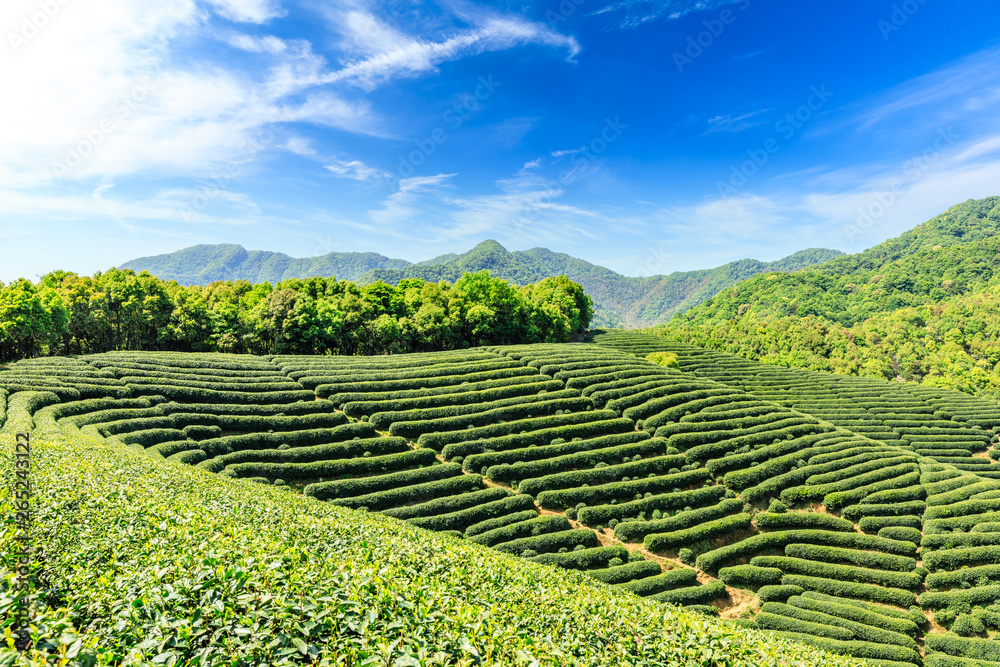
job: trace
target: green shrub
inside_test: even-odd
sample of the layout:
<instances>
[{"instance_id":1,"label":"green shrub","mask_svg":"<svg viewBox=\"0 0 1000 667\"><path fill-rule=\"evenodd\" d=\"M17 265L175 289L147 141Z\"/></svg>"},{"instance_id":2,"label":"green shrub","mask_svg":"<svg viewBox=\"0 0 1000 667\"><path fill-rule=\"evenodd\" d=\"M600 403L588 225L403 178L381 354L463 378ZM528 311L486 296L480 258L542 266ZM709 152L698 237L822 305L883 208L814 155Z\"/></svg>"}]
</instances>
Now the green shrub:
<instances>
[{"instance_id":1,"label":"green shrub","mask_svg":"<svg viewBox=\"0 0 1000 667\"><path fill-rule=\"evenodd\" d=\"M455 476L405 487L380 491L348 498L330 499L331 504L354 508L364 506L373 512L400 505L424 502L442 497L462 494L482 489L482 478L477 475L459 474ZM317 495L315 489L310 495Z\"/></svg>"},{"instance_id":2,"label":"green shrub","mask_svg":"<svg viewBox=\"0 0 1000 667\"><path fill-rule=\"evenodd\" d=\"M538 516L537 510L533 509L527 509L482 520L467 526L464 532L466 537L470 537L516 523L529 520ZM516 505L527 504L523 501L524 496L510 496L506 499L494 502L505 503L510 499L517 498L521 501ZM429 521L440 520L444 517L448 517L451 513L430 517L424 517ZM422 518L410 520L415 525L421 525ZM459 510L464 513L470 510ZM508 509L505 505L504 509Z\"/></svg>"},{"instance_id":3,"label":"green shrub","mask_svg":"<svg viewBox=\"0 0 1000 667\"><path fill-rule=\"evenodd\" d=\"M843 533L809 529L803 530L780 531L758 534L736 543L718 548L700 555L697 561L697 567L709 573L717 571L721 567L741 559L752 558L758 554L776 550L783 550L787 544L796 543L816 544L882 552L906 556L915 556L917 549L914 543L891 540L875 536L852 533Z\"/></svg>"},{"instance_id":4,"label":"green shrub","mask_svg":"<svg viewBox=\"0 0 1000 667\"><path fill-rule=\"evenodd\" d=\"M563 553L546 553L535 557L533 561L553 565L567 569L584 570L587 574L596 578L598 574L619 568L610 566L611 562L627 557L624 548L617 545L588 548L579 548L583 545L577 545L574 550ZM655 572L659 572L658 565ZM560 551L566 548L561 547Z\"/></svg>"},{"instance_id":5,"label":"green shrub","mask_svg":"<svg viewBox=\"0 0 1000 667\"><path fill-rule=\"evenodd\" d=\"M639 456L647 454L663 454L665 441L651 439L634 444L594 451L588 451L538 462L490 467L487 474L489 478L497 481L513 479L523 479L521 491L535 496L544 491L575 487L585 484L596 485L617 481L624 477L645 477L650 474L663 475L675 466L683 464L685 458L681 455L659 456L598 468L593 467L602 463L610 464L631 456Z\"/></svg>"},{"instance_id":6,"label":"green shrub","mask_svg":"<svg viewBox=\"0 0 1000 667\"><path fill-rule=\"evenodd\" d=\"M533 441L521 446L510 437L498 439L494 443L501 447L514 446L496 451L474 454L465 459L466 469L478 470L500 466L496 473L499 479L528 479L564 471L565 467L581 459L563 459L577 453L586 456L589 452L621 447L620 454L631 456L652 447L650 453L664 454L663 441L654 440L646 433L633 430L614 434L567 442L562 438L554 438L542 445ZM453 461L460 457L449 457Z\"/></svg>"},{"instance_id":7,"label":"green shrub","mask_svg":"<svg viewBox=\"0 0 1000 667\"><path fill-rule=\"evenodd\" d=\"M855 521L859 521L862 517L869 516L884 516L891 515L895 516L912 515L919 515L923 510L926 504L922 501L912 501L903 503L860 505L853 505L846 507L841 511L841 515L845 518Z\"/></svg>"},{"instance_id":8,"label":"green shrub","mask_svg":"<svg viewBox=\"0 0 1000 667\"><path fill-rule=\"evenodd\" d=\"M356 393L398 392L402 390L413 389L421 390L440 387L461 386L465 383L472 384L485 381L524 376L532 376L537 379L539 375L536 369L525 367L511 367L463 374L403 379L354 381L318 384L315 388L315 393L322 398L334 399L338 394Z\"/></svg>"},{"instance_id":9,"label":"green shrub","mask_svg":"<svg viewBox=\"0 0 1000 667\"><path fill-rule=\"evenodd\" d=\"M339 392L325 397L333 404L339 406L352 416L390 410L424 407L423 405L396 404L399 402L413 399L442 400L445 395L474 394L457 400L464 402L474 403L487 399L497 399L527 393L533 394L546 389L554 391L563 389L564 385L546 376L534 375L516 376L464 384L417 389L393 389L372 392L362 391ZM435 402L425 406L432 407L443 404ZM371 403L372 405L354 405L360 403Z\"/></svg>"},{"instance_id":10,"label":"green shrub","mask_svg":"<svg viewBox=\"0 0 1000 667\"><path fill-rule=\"evenodd\" d=\"M675 589L693 586L697 585L697 573L694 569L682 568L677 568L655 575L621 584L616 587L626 590L642 597L646 597Z\"/></svg>"},{"instance_id":11,"label":"green shrub","mask_svg":"<svg viewBox=\"0 0 1000 667\"><path fill-rule=\"evenodd\" d=\"M927 552L922 557L923 565L932 571L945 570L955 570L961 567L974 565L1000 563L1000 546L994 545L979 546L956 549L945 549Z\"/></svg>"},{"instance_id":12,"label":"green shrub","mask_svg":"<svg viewBox=\"0 0 1000 667\"><path fill-rule=\"evenodd\" d=\"M500 551L517 555L523 555L524 550L531 549L540 554L557 552L560 547L574 548L581 546L585 549L600 546L594 531L579 529L516 539L493 547Z\"/></svg>"},{"instance_id":13,"label":"green shrub","mask_svg":"<svg viewBox=\"0 0 1000 667\"><path fill-rule=\"evenodd\" d=\"M307 494L322 500L329 500L355 497L401 487L405 487L453 477L462 474L461 466L454 464L441 464L374 476L330 481L311 484L306 487Z\"/></svg>"},{"instance_id":14,"label":"green shrub","mask_svg":"<svg viewBox=\"0 0 1000 667\"><path fill-rule=\"evenodd\" d=\"M742 502L736 499L724 499L718 504L686 512L682 512L669 518L647 521L626 521L617 525L615 529L615 537L624 542L639 542L649 534L664 532L671 532L688 528L721 518L739 511L742 507Z\"/></svg>"},{"instance_id":15,"label":"green shrub","mask_svg":"<svg viewBox=\"0 0 1000 667\"><path fill-rule=\"evenodd\" d=\"M216 426L190 425L182 428L181 430L187 438L195 440L201 440L210 438L221 437L222 429Z\"/></svg>"},{"instance_id":16,"label":"green shrub","mask_svg":"<svg viewBox=\"0 0 1000 667\"><path fill-rule=\"evenodd\" d=\"M954 587L968 588L977 585L989 585L1000 584L1000 564L990 564L974 567L964 567L957 570L932 573L925 578L925 585L928 590L939 590Z\"/></svg>"},{"instance_id":17,"label":"green shrub","mask_svg":"<svg viewBox=\"0 0 1000 667\"><path fill-rule=\"evenodd\" d=\"M888 526L878 531L878 536L890 539L910 541L916 544L920 544L922 536L920 529L904 526Z\"/></svg>"},{"instance_id":18,"label":"green shrub","mask_svg":"<svg viewBox=\"0 0 1000 667\"><path fill-rule=\"evenodd\" d=\"M968 533L947 533L923 535L921 539L921 545L925 553L931 551L939 549L950 549L996 545L1000 545L1000 532L970 532Z\"/></svg>"},{"instance_id":19,"label":"green shrub","mask_svg":"<svg viewBox=\"0 0 1000 667\"><path fill-rule=\"evenodd\" d=\"M895 588L889 588L878 585L841 581L820 577L792 574L786 574L782 580L782 584L799 586L808 591L815 591L839 597L850 597L874 601L897 606L907 607L916 603L916 595L908 591Z\"/></svg>"},{"instance_id":20,"label":"green shrub","mask_svg":"<svg viewBox=\"0 0 1000 667\"><path fill-rule=\"evenodd\" d=\"M508 490L498 487L491 487L482 490L455 496L442 498L404 507L390 508L382 512L387 515L404 520L427 519L434 519L470 510L474 513L469 525L485 519L503 515L509 512L521 511L529 508L521 505L530 505L533 509L534 505L532 498L525 496L515 496ZM479 509L496 502L509 498L518 498L518 504L513 507L503 506L498 514L488 514L480 518L475 518Z\"/></svg>"},{"instance_id":21,"label":"green shrub","mask_svg":"<svg viewBox=\"0 0 1000 667\"><path fill-rule=\"evenodd\" d=\"M638 494L658 494L667 492L677 488L684 488L707 481L711 477L703 468L671 475L644 478L627 482L615 482L592 486L584 486L566 489L558 489L543 491L537 495L538 504L548 508L564 508L584 502L590 505L600 505L616 500L622 502L628 501ZM586 522L582 517L581 521L590 525L597 525ZM533 490L536 485L529 485ZM608 522L602 520L602 525Z\"/></svg>"},{"instance_id":22,"label":"green shrub","mask_svg":"<svg viewBox=\"0 0 1000 667\"><path fill-rule=\"evenodd\" d=\"M663 603L685 605L704 604L726 596L725 583L716 580L703 585L680 588L656 594L649 598Z\"/></svg>"},{"instance_id":23,"label":"green shrub","mask_svg":"<svg viewBox=\"0 0 1000 667\"><path fill-rule=\"evenodd\" d=\"M919 650L913 638L907 635L868 625L827 612L819 601L797 596L789 599L788 604L769 602L762 607L763 612L794 618L803 621L848 630L854 638L862 641L903 646L914 651Z\"/></svg>"},{"instance_id":24,"label":"green shrub","mask_svg":"<svg viewBox=\"0 0 1000 667\"><path fill-rule=\"evenodd\" d=\"M720 579L729 586L754 590L758 589L764 586L774 586L779 585L784 574L780 569L759 567L752 565L738 565L720 569L718 574Z\"/></svg>"},{"instance_id":25,"label":"green shrub","mask_svg":"<svg viewBox=\"0 0 1000 667\"><path fill-rule=\"evenodd\" d=\"M662 511L668 510L672 511L687 507L696 508L719 502L726 493L723 486L709 486L690 490L663 494L615 505L604 505L582 508L578 513L579 521L587 525L605 525L612 519L623 520L637 516L641 513L648 512L658 509Z\"/></svg>"},{"instance_id":26,"label":"green shrub","mask_svg":"<svg viewBox=\"0 0 1000 667\"><path fill-rule=\"evenodd\" d=\"M960 637L953 634L935 634L927 634L924 645L929 649L957 657L994 662L1000 662L1000 643L990 639L979 639Z\"/></svg>"},{"instance_id":27,"label":"green shrub","mask_svg":"<svg viewBox=\"0 0 1000 667\"><path fill-rule=\"evenodd\" d=\"M875 584L888 590L895 589L914 589L920 587L921 579L918 573L878 570L850 565L844 565L788 556L757 556L750 560L752 565L769 568L778 568L789 574L849 582L857 582L863 584Z\"/></svg>"},{"instance_id":28,"label":"green shrub","mask_svg":"<svg viewBox=\"0 0 1000 667\"><path fill-rule=\"evenodd\" d=\"M813 560L829 564L837 563L854 565L865 568L892 570L899 572L910 572L916 568L916 559L911 557L880 553L871 551L829 546L810 544L790 543L785 548L785 556Z\"/></svg>"},{"instance_id":29,"label":"green shrub","mask_svg":"<svg viewBox=\"0 0 1000 667\"><path fill-rule=\"evenodd\" d=\"M644 545L647 550L655 552L670 550L683 545L696 544L708 539L736 532L749 530L751 526L751 519L749 515L742 513L707 522L692 527L667 533L659 533L647 535L644 539Z\"/></svg>"},{"instance_id":30,"label":"green shrub","mask_svg":"<svg viewBox=\"0 0 1000 667\"><path fill-rule=\"evenodd\" d=\"M411 451L403 438L391 438L369 437L376 434L365 425L354 423L337 428L328 439L332 441L325 444L291 448L286 442L270 449L253 449L239 450L210 459L199 465L213 472L221 472L227 465L248 462L297 463L353 458L360 457L367 453L377 456ZM160 450L167 449L169 445L163 444L154 448Z\"/></svg>"},{"instance_id":31,"label":"green shrub","mask_svg":"<svg viewBox=\"0 0 1000 667\"><path fill-rule=\"evenodd\" d=\"M800 595L803 591L802 587L786 585L766 585L759 588L757 595L761 603L765 603L773 601L784 602L793 596Z\"/></svg>"},{"instance_id":32,"label":"green shrub","mask_svg":"<svg viewBox=\"0 0 1000 667\"><path fill-rule=\"evenodd\" d=\"M471 537L470 540L487 546L492 546L527 537L543 534L571 530L570 523L566 517L558 515L541 516L481 533Z\"/></svg>"},{"instance_id":33,"label":"green shrub","mask_svg":"<svg viewBox=\"0 0 1000 667\"><path fill-rule=\"evenodd\" d=\"M556 437L568 440L629 432L634 432L634 424L628 419L605 419L610 414L601 410L581 413L540 418L536 420L525 420L489 427L474 428L461 433L427 434L421 437L421 446L439 445L438 436L463 437L469 440L452 442L441 449L442 454L447 460L457 456L467 457L465 468L469 469L471 455L480 454L489 449L499 452L536 445L540 447L549 443ZM510 431L515 428L526 431L491 437L479 437L490 433Z\"/></svg>"},{"instance_id":34,"label":"green shrub","mask_svg":"<svg viewBox=\"0 0 1000 667\"><path fill-rule=\"evenodd\" d=\"M826 514L813 512L794 512L774 513L773 506L781 501L774 500L767 513L758 513L753 517L757 527L763 530L816 529L829 530L843 532L854 532L854 526L852 522Z\"/></svg>"},{"instance_id":35,"label":"green shrub","mask_svg":"<svg viewBox=\"0 0 1000 667\"><path fill-rule=\"evenodd\" d=\"M870 626L913 637L919 633L919 628L907 613L858 600L835 597L812 591L796 593L795 606L823 612Z\"/></svg>"},{"instance_id":36,"label":"green shrub","mask_svg":"<svg viewBox=\"0 0 1000 667\"><path fill-rule=\"evenodd\" d=\"M420 419L408 421L392 421L389 430L390 434L414 439L425 434L453 431L475 427L482 427L500 422L535 418L541 415L552 414L558 411L580 411L592 408L594 403L588 398L576 397L556 399L545 395L530 402L465 413L455 416ZM371 421L376 428L384 428L387 421L374 419L387 413L378 413L372 416Z\"/></svg>"},{"instance_id":37,"label":"green shrub","mask_svg":"<svg viewBox=\"0 0 1000 667\"><path fill-rule=\"evenodd\" d=\"M902 526L920 529L922 525L922 521L920 516L866 516L860 518L859 523L861 530L867 533L877 533L883 528L891 526Z\"/></svg>"}]
</instances>

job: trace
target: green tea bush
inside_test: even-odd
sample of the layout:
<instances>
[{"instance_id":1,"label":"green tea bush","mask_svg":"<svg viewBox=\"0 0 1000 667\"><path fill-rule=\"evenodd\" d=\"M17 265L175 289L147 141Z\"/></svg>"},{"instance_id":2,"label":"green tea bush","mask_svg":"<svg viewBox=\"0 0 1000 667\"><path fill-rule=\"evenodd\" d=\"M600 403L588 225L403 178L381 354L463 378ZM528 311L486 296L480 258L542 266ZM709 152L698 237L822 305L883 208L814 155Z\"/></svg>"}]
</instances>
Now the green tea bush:
<instances>
[{"instance_id":1,"label":"green tea bush","mask_svg":"<svg viewBox=\"0 0 1000 667\"><path fill-rule=\"evenodd\" d=\"M363 507L376 511L400 505L424 502L442 497L462 494L482 489L482 477L475 475L458 474L454 476L401 488L395 488L347 498L340 498L328 500L333 504L352 508ZM319 490L314 489L309 495L316 497Z\"/></svg>"},{"instance_id":2,"label":"green tea bush","mask_svg":"<svg viewBox=\"0 0 1000 667\"><path fill-rule=\"evenodd\" d=\"M639 494L661 494L677 488L683 488L710 480L709 474L704 468L670 475L664 475L644 478L626 482L614 482L591 487L587 486L565 489L546 490L537 495L538 504L548 508L565 508L583 502L589 505L601 505L615 500L627 501ZM586 522L581 517L581 522Z\"/></svg>"},{"instance_id":3,"label":"green tea bush","mask_svg":"<svg viewBox=\"0 0 1000 667\"><path fill-rule=\"evenodd\" d=\"M532 558L534 562L544 563L567 569L586 571L589 576L615 569L611 564L615 561L619 561L628 554L623 547L616 545L587 548L577 545L574 550L562 552L565 547L561 547L557 553L544 553ZM659 572L659 566L655 571Z\"/></svg>"},{"instance_id":4,"label":"green tea bush","mask_svg":"<svg viewBox=\"0 0 1000 667\"><path fill-rule=\"evenodd\" d=\"M544 534L572 530L569 521L566 517L559 515L551 515L547 516L541 516L484 532L478 534L469 538L470 540L486 546L492 546L518 539Z\"/></svg>"},{"instance_id":5,"label":"green tea bush","mask_svg":"<svg viewBox=\"0 0 1000 667\"><path fill-rule=\"evenodd\" d=\"M674 549L680 546L696 544L705 540L732 533L749 530L751 526L751 519L749 515L741 513L672 532L649 534L644 539L644 546L648 551L656 552Z\"/></svg>"},{"instance_id":6,"label":"green tea bush","mask_svg":"<svg viewBox=\"0 0 1000 667\"><path fill-rule=\"evenodd\" d=\"M725 494L725 488L720 486L709 486L691 490L658 495L631 502L582 508L578 513L579 521L586 525L605 525L612 519L622 520L637 516L641 513L648 512L658 509L662 511L668 510L673 511L687 507L696 508L719 502Z\"/></svg>"},{"instance_id":7,"label":"green tea bush","mask_svg":"<svg viewBox=\"0 0 1000 667\"><path fill-rule=\"evenodd\" d=\"M537 461L528 461L512 464L503 464L488 467L487 477L495 481L523 480L520 491L534 495L543 491L578 486L585 484L600 484L618 480L626 476L632 478L651 474L663 474L685 462L684 457L679 455L659 456L665 452L665 441L650 438L639 442L619 446L585 451ZM653 457L627 463L619 463L631 457L652 455ZM478 458L473 458L472 466L483 460ZM593 468L599 464L608 464L602 468Z\"/></svg>"},{"instance_id":8,"label":"green tea bush","mask_svg":"<svg viewBox=\"0 0 1000 667\"><path fill-rule=\"evenodd\" d=\"M614 528L616 538L624 542L639 542L649 534L671 532L692 527L730 515L740 511L743 503L737 499L724 499L718 504L694 510L679 513L671 517L647 521L628 521L620 523Z\"/></svg>"},{"instance_id":9,"label":"green tea bush","mask_svg":"<svg viewBox=\"0 0 1000 667\"><path fill-rule=\"evenodd\" d=\"M873 601L891 605L907 607L916 603L917 597L912 592L896 588L889 588L879 585L836 580L822 577L793 574L786 574L781 581L785 585L797 585L808 591L815 591L839 597L850 597Z\"/></svg>"},{"instance_id":10,"label":"green tea bush","mask_svg":"<svg viewBox=\"0 0 1000 667\"><path fill-rule=\"evenodd\" d=\"M748 589L757 590L764 586L779 586L784 573L780 569L759 567L752 565L738 565L720 569L718 574L720 579L729 586Z\"/></svg>"},{"instance_id":11,"label":"green tea bush","mask_svg":"<svg viewBox=\"0 0 1000 667\"><path fill-rule=\"evenodd\" d=\"M498 487L491 487L481 490L459 495L432 500L417 504L383 510L384 514L401 519L414 521L418 519L435 519L468 511L472 512L470 525L486 519L528 509L527 505L534 507L533 499L526 496L514 496L509 490ZM510 498L519 498L516 503L512 502L513 506L501 505L497 514L486 514L480 518L480 513L486 506Z\"/></svg>"},{"instance_id":12,"label":"green tea bush","mask_svg":"<svg viewBox=\"0 0 1000 667\"><path fill-rule=\"evenodd\" d=\"M697 573L694 569L682 568L676 568L659 574L621 584L617 587L643 597L647 597L666 591L697 585Z\"/></svg>"},{"instance_id":13,"label":"green tea bush","mask_svg":"<svg viewBox=\"0 0 1000 667\"><path fill-rule=\"evenodd\" d=\"M564 547L570 549L581 546L585 549L599 546L598 540L594 532L586 529L570 530L517 539L493 547L499 551L516 555L521 555L525 550L530 549L535 551L539 554L557 552L559 548Z\"/></svg>"}]
</instances>

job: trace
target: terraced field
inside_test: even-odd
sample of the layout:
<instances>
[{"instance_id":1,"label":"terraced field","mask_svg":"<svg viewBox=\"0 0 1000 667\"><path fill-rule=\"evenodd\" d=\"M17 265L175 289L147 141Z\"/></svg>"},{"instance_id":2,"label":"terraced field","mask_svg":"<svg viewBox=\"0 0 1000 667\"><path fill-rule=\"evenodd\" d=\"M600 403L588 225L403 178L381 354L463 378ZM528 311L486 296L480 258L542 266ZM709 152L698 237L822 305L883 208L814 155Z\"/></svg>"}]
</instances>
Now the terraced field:
<instances>
[{"instance_id":1,"label":"terraced field","mask_svg":"<svg viewBox=\"0 0 1000 667\"><path fill-rule=\"evenodd\" d=\"M22 361L0 373L0 392L8 429L28 427L88 432L162 458L298 492L337 505L381 513L539 562L576 570L640 596L698 609L883 665L1000 665L1000 643L990 637L1000 626L1000 472L993 428L1000 426L1000 406L953 392L768 366L649 335L607 332L594 335L594 344L512 346L384 357L249 356L169 353L111 353L78 358ZM680 370L654 364L643 357L663 350L677 355Z\"/></svg>"}]
</instances>

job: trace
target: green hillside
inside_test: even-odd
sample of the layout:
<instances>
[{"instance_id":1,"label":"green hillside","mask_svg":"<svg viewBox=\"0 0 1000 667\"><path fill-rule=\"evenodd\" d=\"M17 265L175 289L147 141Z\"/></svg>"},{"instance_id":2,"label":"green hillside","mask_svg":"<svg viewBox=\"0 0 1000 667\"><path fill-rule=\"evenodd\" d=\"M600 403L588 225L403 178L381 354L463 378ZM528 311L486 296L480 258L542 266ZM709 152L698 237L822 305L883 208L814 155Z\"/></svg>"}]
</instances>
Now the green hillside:
<instances>
[{"instance_id":1,"label":"green hillside","mask_svg":"<svg viewBox=\"0 0 1000 667\"><path fill-rule=\"evenodd\" d=\"M227 457L249 461L274 451L307 453L330 466L353 447L356 464L371 462L371 470L345 482L376 488L384 465L379 455L403 439L379 436L366 424L332 412L327 401L288 402L313 391L265 392L257 381L281 372L275 360L234 355L131 354L22 362L0 373L0 416L3 447L12 453L15 432L32 431L31 459L33 567L31 649L20 657L8 648L0 653L4 665L512 665L781 667L791 660L802 667L830 667L855 663L782 638L642 597L627 586L609 586L583 568L604 558L605 572L625 582L637 564L661 568L644 559L608 569L606 561L624 548L593 548L532 559L528 549L504 549L495 526L510 526L511 498L532 500L497 487L453 496L439 489L434 500L410 507L428 528L434 506L475 507L470 499L492 497L481 512L482 539L457 539L458 533L434 533L410 522L293 492L291 484L231 479L243 474L159 459L156 451L173 438L196 438L207 449L223 427L228 434ZM265 422L280 432L284 450L261 450L265 416L278 409L293 417ZM10 594L0 597L0 618L8 634L22 605ZM228 400L221 391L200 389L207 379L226 373L232 388ZM469 510L440 514L437 523L461 527L473 517ZM0 507L7 518L15 515L11 486L0 488ZM14 523L7 521L2 536L4 553L14 553ZM4 590L11 591L15 576L4 559L0 572ZM14 479L13 456L0 459L3 477ZM164 419L192 422L181 431L162 428ZM588 545L596 546L595 532L578 529L569 533L589 536ZM537 547L551 535L529 529ZM341 441L343 445L302 446L311 442ZM307 367L322 359L309 356L297 362ZM455 472L440 463L422 470ZM427 364L428 355L414 355L412 362ZM181 413L168 411L163 393ZM462 475L476 487L480 476ZM325 419L327 429L309 429ZM383 477L406 490L391 474Z\"/></svg>"},{"instance_id":2,"label":"green hillside","mask_svg":"<svg viewBox=\"0 0 1000 667\"><path fill-rule=\"evenodd\" d=\"M661 333L674 338L778 364L926 383L976 393L994 394L999 391L1000 323L996 315L1000 274L997 268L1000 255L1000 197L968 201L898 237L869 250L792 273L766 273L725 290L698 307L673 319Z\"/></svg>"},{"instance_id":3,"label":"green hillside","mask_svg":"<svg viewBox=\"0 0 1000 667\"><path fill-rule=\"evenodd\" d=\"M534 283L547 277L564 275L581 284L594 301L597 326L651 326L704 301L724 288L766 271L792 271L828 260L841 254L836 250L814 249L804 250L772 263L746 259L712 269L641 278L627 277L610 270L570 256L541 248L511 252L495 241L484 241L466 253L443 255L415 265L370 253L331 253L322 257L294 259L280 253L248 251L237 245L196 246L170 254L133 260L121 266L138 271L145 270L165 280L176 280L182 284L205 284L218 280L247 280L254 283L334 275L338 278L367 284L380 280L392 284L411 277L430 282L444 280L453 284L465 273L489 270L492 276L520 285Z\"/></svg>"},{"instance_id":4,"label":"green hillside","mask_svg":"<svg viewBox=\"0 0 1000 667\"><path fill-rule=\"evenodd\" d=\"M384 268L395 269L405 267L408 263L403 260L391 259L375 253L340 253L332 252L322 256L305 258L293 258L282 253L257 250L247 250L236 244L203 245L189 247L169 254L138 258L125 263L117 268L149 272L165 280L175 280L182 285L207 284L217 281L247 280L252 283L272 282L277 283L285 279L334 276L342 280L357 281L369 270Z\"/></svg>"},{"instance_id":5,"label":"green hillside","mask_svg":"<svg viewBox=\"0 0 1000 667\"><path fill-rule=\"evenodd\" d=\"M707 325L746 315L754 316L815 315L845 326L850 326L877 314L905 307L938 302L953 296L982 290L999 282L997 257L1000 244L996 236L1000 228L1000 196L963 203L895 238L856 255L845 255L816 266L786 274L770 273L762 274L724 291L700 306L672 320L669 326Z\"/></svg>"},{"instance_id":6,"label":"green hillside","mask_svg":"<svg viewBox=\"0 0 1000 667\"><path fill-rule=\"evenodd\" d=\"M132 649L156 664L216 664L223 653L236 663L377 664L728 665L839 664L782 643L789 639L886 667L998 667L995 635L1000 629L1000 448L1000 404L949 390L771 366L646 333L594 332L590 343L483 346L454 351L372 356L119 352L20 361L0 369L1 436L32 428L36 438L37 539L44 549L46 574L36 580L45 640L73 645L77 633L113 664ZM6 597L8 627L14 602Z\"/></svg>"}]
</instances>

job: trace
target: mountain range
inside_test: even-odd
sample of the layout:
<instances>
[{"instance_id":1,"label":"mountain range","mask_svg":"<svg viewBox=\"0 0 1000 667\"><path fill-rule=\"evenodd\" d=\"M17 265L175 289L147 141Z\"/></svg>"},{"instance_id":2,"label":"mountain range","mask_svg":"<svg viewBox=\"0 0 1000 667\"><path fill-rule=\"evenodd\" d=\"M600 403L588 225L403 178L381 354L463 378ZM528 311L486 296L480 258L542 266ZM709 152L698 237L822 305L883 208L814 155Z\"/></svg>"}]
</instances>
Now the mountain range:
<instances>
[{"instance_id":1,"label":"mountain range","mask_svg":"<svg viewBox=\"0 0 1000 667\"><path fill-rule=\"evenodd\" d=\"M628 277L601 266L561 253L542 248L510 252L495 240L486 240L464 254L445 254L423 262L412 263L374 253L334 252L316 257L294 258L282 253L247 249L235 244L197 245L168 254L138 258L122 264L119 268L148 271L162 279L173 280L185 285L209 283L222 280L245 280L256 283L315 276L331 276L364 284L380 280L394 285L406 278L454 282L464 273L487 270L494 276L518 284L530 284L550 276L563 275L582 285L595 303L595 327L647 327L665 322L675 315L702 303L722 290L761 273L794 271L842 256L840 250L808 249L770 263L745 258L716 268L647 277Z\"/></svg>"}]
</instances>

